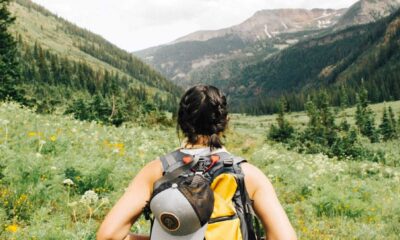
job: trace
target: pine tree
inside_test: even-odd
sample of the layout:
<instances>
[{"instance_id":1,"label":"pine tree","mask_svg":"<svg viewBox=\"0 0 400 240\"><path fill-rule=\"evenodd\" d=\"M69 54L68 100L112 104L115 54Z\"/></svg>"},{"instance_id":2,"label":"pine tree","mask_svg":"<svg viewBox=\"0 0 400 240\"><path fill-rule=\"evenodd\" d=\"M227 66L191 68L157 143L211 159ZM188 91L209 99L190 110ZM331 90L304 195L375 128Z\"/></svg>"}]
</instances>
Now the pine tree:
<instances>
[{"instance_id":1,"label":"pine tree","mask_svg":"<svg viewBox=\"0 0 400 240\"><path fill-rule=\"evenodd\" d=\"M322 92L318 97L319 101L318 107L320 110L321 124L323 127L323 133L324 137L326 140L328 145L331 146L335 140L336 138L336 127L333 114L330 107L329 100L328 96L326 92Z\"/></svg>"},{"instance_id":2,"label":"pine tree","mask_svg":"<svg viewBox=\"0 0 400 240\"><path fill-rule=\"evenodd\" d=\"M369 138L372 143L380 141L379 140L378 132L376 131L375 122L375 117L373 112L369 107L368 105L369 103L367 99L367 94L368 94L367 90L363 87L360 92L357 96L356 99L357 99L356 112L355 118L356 124L361 134Z\"/></svg>"},{"instance_id":3,"label":"pine tree","mask_svg":"<svg viewBox=\"0 0 400 240\"><path fill-rule=\"evenodd\" d=\"M271 125L271 126L268 137L272 140L280 142L285 142L292 137L293 133L294 133L294 129L290 124L285 118L285 113L287 110L287 102L283 99L281 99L281 101L278 115L277 120L277 126L273 125Z\"/></svg>"},{"instance_id":4,"label":"pine tree","mask_svg":"<svg viewBox=\"0 0 400 240\"><path fill-rule=\"evenodd\" d=\"M398 134L399 132L398 136L400 137L400 112L398 115L397 125L396 127Z\"/></svg>"},{"instance_id":5,"label":"pine tree","mask_svg":"<svg viewBox=\"0 0 400 240\"><path fill-rule=\"evenodd\" d=\"M349 98L344 85L343 84L340 88L339 103L339 105L342 110L348 107L349 105Z\"/></svg>"},{"instance_id":6,"label":"pine tree","mask_svg":"<svg viewBox=\"0 0 400 240\"><path fill-rule=\"evenodd\" d=\"M394 128L391 121L387 111L386 107L385 107L383 112L381 124L379 126L381 135L383 140L386 141L393 139L395 136Z\"/></svg>"},{"instance_id":7,"label":"pine tree","mask_svg":"<svg viewBox=\"0 0 400 240\"><path fill-rule=\"evenodd\" d=\"M23 101L23 94L22 90L18 89L16 85L19 80L19 68L17 60L17 50L16 43L13 37L9 32L9 28L15 20L15 18L11 16L10 12L8 10L8 6L11 0L0 0L0 100L3 100L9 98L19 101Z\"/></svg>"},{"instance_id":8,"label":"pine tree","mask_svg":"<svg viewBox=\"0 0 400 240\"><path fill-rule=\"evenodd\" d=\"M395 138L398 134L399 133L397 129L397 122L395 118L395 115L391 106L389 106L389 117L392 128L394 132L394 134Z\"/></svg>"}]
</instances>

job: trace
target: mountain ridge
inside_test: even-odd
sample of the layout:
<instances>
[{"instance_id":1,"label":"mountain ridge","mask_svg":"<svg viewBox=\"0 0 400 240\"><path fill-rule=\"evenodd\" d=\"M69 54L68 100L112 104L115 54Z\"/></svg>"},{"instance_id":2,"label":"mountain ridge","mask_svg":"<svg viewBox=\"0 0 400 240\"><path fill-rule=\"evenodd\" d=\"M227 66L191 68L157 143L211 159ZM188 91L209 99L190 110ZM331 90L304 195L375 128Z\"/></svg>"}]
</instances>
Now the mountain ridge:
<instances>
[{"instance_id":1,"label":"mountain ridge","mask_svg":"<svg viewBox=\"0 0 400 240\"><path fill-rule=\"evenodd\" d=\"M213 80L221 88L228 92L232 100L237 104L247 102L241 106L243 112L246 108L248 112L259 113L276 112L277 102L276 98L285 97L290 103L292 110L302 110L307 97L318 90L327 91L335 105L340 105L341 95L348 96L350 104L354 103L357 91L363 86L369 91L369 100L375 103L400 98L400 64L398 60L400 56L400 9L392 15L377 22L352 27L321 37L302 42L282 51L271 57L255 64L247 66L227 81Z\"/></svg>"},{"instance_id":2,"label":"mountain ridge","mask_svg":"<svg viewBox=\"0 0 400 240\"><path fill-rule=\"evenodd\" d=\"M210 30L212 31L204 30L198 31L180 38L179 38L171 43L176 43L186 41L205 41L217 37L222 37L229 34L235 34L239 36L244 40L253 41L261 40L267 38L271 38L281 33L307 30L311 30L315 28L327 28L333 24L331 17L336 14L338 15L332 17L337 17L343 13L346 9L324 9L316 8L308 10L309 9L300 9L284 8L282 9L269 9L259 10L250 17L241 23L233 26L217 30ZM314 20L319 21L319 25L315 26L311 26ZM268 25L273 27L269 29L268 30ZM213 35L215 36L206 36L207 34ZM320 20L322 19L328 19L326 20ZM307 29L308 26L311 29Z\"/></svg>"},{"instance_id":3,"label":"mountain ridge","mask_svg":"<svg viewBox=\"0 0 400 240\"><path fill-rule=\"evenodd\" d=\"M207 31L203 30L179 38L174 42L133 53L161 72L169 79L179 86L185 87L204 82L199 76L215 74L207 72L217 65L224 65L224 75L228 78L232 75L232 71L238 71L242 66L255 63L302 41L345 29L345 28L369 22L381 18L394 11L392 7L393 2L397 4L400 0L384 0L380 1L368 0L362 0L347 8L334 10L326 9L315 9L305 10L287 9L261 10L256 12L248 19L237 25L219 30ZM380 6L382 14L371 16L375 12L367 11L361 11L365 8L369 9ZM357 16L364 16L368 14L367 20L359 21ZM276 16L285 16L285 12L290 17L283 20ZM296 14L288 14L296 11L301 12ZM364 8L356 8L359 4ZM271 21L275 25L268 25ZM194 48L196 53L192 54ZM218 81L213 81L216 85Z\"/></svg>"},{"instance_id":4,"label":"mountain ridge","mask_svg":"<svg viewBox=\"0 0 400 240\"><path fill-rule=\"evenodd\" d=\"M13 31L23 36L25 42L31 46L38 42L43 47L63 56L67 56L73 61L85 61L95 70L107 70L115 72L130 78L136 84L144 84L155 90L161 86L176 92L171 84L160 74L153 69L147 66L140 60L124 50L122 50L99 35L82 28L60 17L41 6L29 0L17 0L10 5L10 9L17 18L13 28ZM147 83L138 75L133 76L122 69L105 60L106 57L96 56L88 51L88 48L84 49L83 45L89 42L90 39L90 47L101 47L105 50L105 55L112 56L116 59L118 58L127 65L131 62L138 65L144 71L154 74L154 80L159 84Z\"/></svg>"},{"instance_id":5,"label":"mountain ridge","mask_svg":"<svg viewBox=\"0 0 400 240\"><path fill-rule=\"evenodd\" d=\"M192 71L197 71L212 64L233 58L238 58L267 55L285 48L313 35L318 34L333 26L343 13L344 9L335 10L329 9L314 9L310 10L302 9L276 9L272 10L263 10L256 13L251 17L240 24L220 30L208 31L202 31L187 35L171 43L146 49L133 53L161 72L169 79L176 84L183 87L188 87L191 83L190 78Z\"/></svg>"},{"instance_id":6,"label":"mountain ridge","mask_svg":"<svg viewBox=\"0 0 400 240\"><path fill-rule=\"evenodd\" d=\"M379 20L381 18L386 17L391 14L400 7L400 0L383 0L379 1L373 0L360 0L351 6L345 14L341 18L335 27L335 29L343 29L350 26L364 24Z\"/></svg>"},{"instance_id":7,"label":"mountain ridge","mask_svg":"<svg viewBox=\"0 0 400 240\"><path fill-rule=\"evenodd\" d=\"M17 40L18 54L20 61L20 78L17 87L24 90L24 97L19 101L23 104L32 107L41 113L50 113L57 111L69 114L80 120L97 121L118 126L125 122L139 122L143 125L147 122L169 124L164 111L175 112L177 101L183 90L169 81L156 70L128 52L119 48L102 37L78 26L52 13L43 7L28 0L16 0L10 6L10 10L16 17L16 21L10 30Z\"/></svg>"}]
</instances>

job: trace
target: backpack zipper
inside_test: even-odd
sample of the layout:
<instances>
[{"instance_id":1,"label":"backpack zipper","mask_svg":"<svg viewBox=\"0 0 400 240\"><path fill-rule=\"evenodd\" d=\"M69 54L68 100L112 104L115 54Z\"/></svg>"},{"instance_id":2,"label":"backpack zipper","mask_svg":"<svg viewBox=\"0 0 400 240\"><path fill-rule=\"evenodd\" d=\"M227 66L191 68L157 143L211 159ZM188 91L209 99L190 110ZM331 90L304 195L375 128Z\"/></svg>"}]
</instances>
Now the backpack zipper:
<instances>
[{"instance_id":1,"label":"backpack zipper","mask_svg":"<svg viewBox=\"0 0 400 240\"><path fill-rule=\"evenodd\" d=\"M237 214L233 214L235 215L227 216L219 217L210 219L208 222L210 224L223 221L232 220L237 218L238 217Z\"/></svg>"}]
</instances>

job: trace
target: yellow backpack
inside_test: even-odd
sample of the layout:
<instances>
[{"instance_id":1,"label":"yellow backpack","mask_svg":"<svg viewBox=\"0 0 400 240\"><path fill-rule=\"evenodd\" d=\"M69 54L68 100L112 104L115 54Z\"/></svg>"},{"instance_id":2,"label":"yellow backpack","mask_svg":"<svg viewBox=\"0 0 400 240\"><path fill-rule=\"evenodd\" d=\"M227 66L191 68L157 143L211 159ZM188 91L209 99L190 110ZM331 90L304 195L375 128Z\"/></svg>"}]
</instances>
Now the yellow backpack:
<instances>
[{"instance_id":1,"label":"yellow backpack","mask_svg":"<svg viewBox=\"0 0 400 240\"><path fill-rule=\"evenodd\" d=\"M163 164L164 174L163 179L155 184L154 189L166 182L181 177L189 176L200 172L209 182L214 195L214 207L205 232L205 240L261 240L261 231L258 220L254 213L251 200L248 195L245 186L244 175L241 169L240 164L247 161L244 159L233 155L227 152L218 152L208 156L192 156L177 150L159 158ZM144 212L147 219L152 220L150 217L150 211L147 206Z\"/></svg>"}]
</instances>

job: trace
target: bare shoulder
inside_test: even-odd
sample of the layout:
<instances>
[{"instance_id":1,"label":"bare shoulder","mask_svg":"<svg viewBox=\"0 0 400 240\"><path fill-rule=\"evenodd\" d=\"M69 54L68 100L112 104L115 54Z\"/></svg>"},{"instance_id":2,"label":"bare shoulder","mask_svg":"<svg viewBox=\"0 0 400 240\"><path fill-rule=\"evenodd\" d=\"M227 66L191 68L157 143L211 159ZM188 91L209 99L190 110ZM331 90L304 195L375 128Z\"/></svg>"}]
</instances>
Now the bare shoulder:
<instances>
[{"instance_id":1,"label":"bare shoulder","mask_svg":"<svg viewBox=\"0 0 400 240\"><path fill-rule=\"evenodd\" d=\"M138 182L142 182L141 183L145 182L149 185L152 186L154 182L161 178L163 174L163 167L161 162L159 158L156 158L156 159L149 162L145 165L133 179L131 184Z\"/></svg>"},{"instance_id":2,"label":"bare shoulder","mask_svg":"<svg viewBox=\"0 0 400 240\"><path fill-rule=\"evenodd\" d=\"M254 199L254 196L257 190L261 189L261 188L268 192L273 193L275 192L271 182L265 174L257 167L250 163L246 162L241 164L242 171L245 176L245 180L246 188L251 199Z\"/></svg>"},{"instance_id":3,"label":"bare shoulder","mask_svg":"<svg viewBox=\"0 0 400 240\"><path fill-rule=\"evenodd\" d=\"M145 165L143 169L156 171L162 174L163 169L161 160L159 159L161 158L157 158L149 162Z\"/></svg>"},{"instance_id":4,"label":"bare shoulder","mask_svg":"<svg viewBox=\"0 0 400 240\"><path fill-rule=\"evenodd\" d=\"M289 239L293 240L297 239L296 234L283 208L278 199L275 191L270 181L264 173L257 167L249 163L242 163L242 170L245 176L245 184L250 197L253 201L253 208L263 224L264 228L268 234L268 239Z\"/></svg>"}]
</instances>

